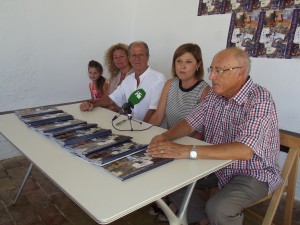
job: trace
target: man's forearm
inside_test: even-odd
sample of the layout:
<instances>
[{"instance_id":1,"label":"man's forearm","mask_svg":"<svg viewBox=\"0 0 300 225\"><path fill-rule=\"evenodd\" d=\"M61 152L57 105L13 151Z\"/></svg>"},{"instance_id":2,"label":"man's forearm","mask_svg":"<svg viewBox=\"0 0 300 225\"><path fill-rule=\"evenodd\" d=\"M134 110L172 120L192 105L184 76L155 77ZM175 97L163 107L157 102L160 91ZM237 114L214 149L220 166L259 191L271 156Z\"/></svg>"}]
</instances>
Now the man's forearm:
<instances>
[{"instance_id":1,"label":"man's forearm","mask_svg":"<svg viewBox=\"0 0 300 225\"><path fill-rule=\"evenodd\" d=\"M143 120L145 122L149 122L150 119L155 112L157 110L153 109L149 109L146 114Z\"/></svg>"},{"instance_id":2,"label":"man's forearm","mask_svg":"<svg viewBox=\"0 0 300 225\"><path fill-rule=\"evenodd\" d=\"M107 96L105 97L104 97L98 100L92 102L94 106L94 107L98 107L98 106L106 108L107 107L113 104L114 102L110 99L111 98Z\"/></svg>"},{"instance_id":3,"label":"man's forearm","mask_svg":"<svg viewBox=\"0 0 300 225\"><path fill-rule=\"evenodd\" d=\"M162 134L169 140L172 140L186 136L190 135L194 130L190 125L184 118L180 123L175 126L171 128L167 131Z\"/></svg>"}]
</instances>

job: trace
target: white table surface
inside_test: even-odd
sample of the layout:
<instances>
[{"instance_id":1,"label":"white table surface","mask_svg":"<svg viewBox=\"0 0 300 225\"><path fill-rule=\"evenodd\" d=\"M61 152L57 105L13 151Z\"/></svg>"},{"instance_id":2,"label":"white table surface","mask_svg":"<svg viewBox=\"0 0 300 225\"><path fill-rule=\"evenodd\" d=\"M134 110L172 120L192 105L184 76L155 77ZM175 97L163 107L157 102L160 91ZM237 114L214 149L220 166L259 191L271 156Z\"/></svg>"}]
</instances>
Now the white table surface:
<instances>
[{"instance_id":1,"label":"white table surface","mask_svg":"<svg viewBox=\"0 0 300 225\"><path fill-rule=\"evenodd\" d=\"M63 191L95 220L98 224L105 224L110 223L134 211L183 187L229 164L230 160L191 160L187 159L175 160L169 163L156 168L124 181L122 181L114 177L102 168L96 167L74 156L66 151L55 142L35 131L30 129L13 114L0 115L0 132L14 145L37 167L46 175ZM116 131L111 125L111 120L115 113L102 108L97 108L90 112L81 112L79 109L79 104L73 104L57 107L77 118L92 123L97 123L99 127L112 129L113 133L133 136L133 140L139 143L148 144L153 136L164 131L164 129L157 127L153 127L145 131ZM188 137L177 139L177 143L202 145L206 143ZM132 120L133 127L137 129L149 126L149 124L144 123L141 125ZM130 128L128 121L119 127L122 128ZM121 120L126 117L122 116L116 120L116 122Z\"/></svg>"}]
</instances>

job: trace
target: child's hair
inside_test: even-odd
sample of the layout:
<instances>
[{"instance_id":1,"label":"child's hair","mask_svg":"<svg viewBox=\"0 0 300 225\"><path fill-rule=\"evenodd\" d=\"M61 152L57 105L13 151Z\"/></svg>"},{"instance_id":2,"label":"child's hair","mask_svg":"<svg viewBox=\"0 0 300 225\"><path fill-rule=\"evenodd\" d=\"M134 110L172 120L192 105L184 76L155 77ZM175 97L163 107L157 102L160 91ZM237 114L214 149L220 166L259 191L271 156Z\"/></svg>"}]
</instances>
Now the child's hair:
<instances>
[{"instance_id":1,"label":"child's hair","mask_svg":"<svg viewBox=\"0 0 300 225\"><path fill-rule=\"evenodd\" d=\"M102 75L103 71L103 67L102 66L99 62L92 60L91 60L88 65L88 69L92 67L92 68L96 68L97 71ZM104 91L103 88L104 83L106 82L106 78L102 77L104 76L100 76L96 81L96 88L102 92Z\"/></svg>"}]
</instances>

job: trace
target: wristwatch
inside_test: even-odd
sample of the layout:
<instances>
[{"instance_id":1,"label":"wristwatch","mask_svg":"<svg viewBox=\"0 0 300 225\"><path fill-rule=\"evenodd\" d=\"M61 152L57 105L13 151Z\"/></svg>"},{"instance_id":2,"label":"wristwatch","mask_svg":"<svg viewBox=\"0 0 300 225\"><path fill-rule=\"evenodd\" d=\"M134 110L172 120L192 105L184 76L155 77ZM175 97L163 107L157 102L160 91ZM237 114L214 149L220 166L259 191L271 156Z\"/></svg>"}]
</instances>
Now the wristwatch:
<instances>
[{"instance_id":1,"label":"wristwatch","mask_svg":"<svg viewBox=\"0 0 300 225\"><path fill-rule=\"evenodd\" d=\"M190 152L189 153L189 158L192 159L197 159L197 154L198 156L196 147L194 144Z\"/></svg>"}]
</instances>

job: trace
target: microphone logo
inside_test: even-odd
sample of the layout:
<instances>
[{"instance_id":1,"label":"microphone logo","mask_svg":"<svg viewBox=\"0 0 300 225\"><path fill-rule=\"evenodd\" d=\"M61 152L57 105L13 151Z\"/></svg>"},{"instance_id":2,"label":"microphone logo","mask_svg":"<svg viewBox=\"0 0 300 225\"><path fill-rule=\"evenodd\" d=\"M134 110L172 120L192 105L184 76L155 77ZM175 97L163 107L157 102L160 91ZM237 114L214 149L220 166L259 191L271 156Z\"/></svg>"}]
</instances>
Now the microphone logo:
<instances>
[{"instance_id":1,"label":"microphone logo","mask_svg":"<svg viewBox=\"0 0 300 225\"><path fill-rule=\"evenodd\" d=\"M135 95L138 99L140 99L145 96L139 91L137 91L136 90Z\"/></svg>"},{"instance_id":2,"label":"microphone logo","mask_svg":"<svg viewBox=\"0 0 300 225\"><path fill-rule=\"evenodd\" d=\"M122 114L129 114L136 104L140 103L143 99L145 97L146 93L143 89L140 89L136 90L132 93L131 94L128 99L128 103L127 101L121 108L118 115L114 116L113 121L117 118Z\"/></svg>"}]
</instances>

